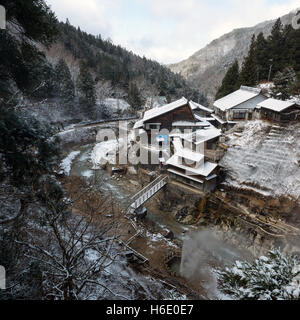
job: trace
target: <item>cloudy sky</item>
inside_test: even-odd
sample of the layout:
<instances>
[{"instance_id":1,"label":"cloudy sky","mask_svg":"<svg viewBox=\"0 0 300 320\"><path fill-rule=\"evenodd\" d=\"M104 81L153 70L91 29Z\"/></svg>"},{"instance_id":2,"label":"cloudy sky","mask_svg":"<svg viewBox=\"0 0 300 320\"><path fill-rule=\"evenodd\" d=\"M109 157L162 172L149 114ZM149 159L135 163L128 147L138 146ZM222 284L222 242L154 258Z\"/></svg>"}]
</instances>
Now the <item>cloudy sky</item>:
<instances>
[{"instance_id":1,"label":"cloudy sky","mask_svg":"<svg viewBox=\"0 0 300 320\"><path fill-rule=\"evenodd\" d=\"M214 39L236 28L252 26L263 21L279 17L299 7L299 0L45 0L56 14L59 20L64 21L69 18L71 24L78 26L83 30L94 35L101 34L102 38L111 38L114 44L118 44L140 55L144 55L148 58L154 59L162 63L174 63L185 59Z\"/></svg>"}]
</instances>

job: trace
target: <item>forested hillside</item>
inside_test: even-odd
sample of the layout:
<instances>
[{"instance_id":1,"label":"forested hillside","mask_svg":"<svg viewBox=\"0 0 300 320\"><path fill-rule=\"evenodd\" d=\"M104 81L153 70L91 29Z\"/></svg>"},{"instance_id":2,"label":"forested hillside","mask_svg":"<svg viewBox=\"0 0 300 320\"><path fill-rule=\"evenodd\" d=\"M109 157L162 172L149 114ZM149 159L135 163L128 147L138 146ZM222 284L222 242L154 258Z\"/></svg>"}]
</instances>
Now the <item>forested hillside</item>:
<instances>
[{"instance_id":1,"label":"forested hillside","mask_svg":"<svg viewBox=\"0 0 300 320\"><path fill-rule=\"evenodd\" d=\"M256 37L253 35L249 51L240 68L237 61L229 68L217 93L216 100L238 89L240 85L255 86L261 82L272 81L274 82L273 96L282 99L286 99L293 95L300 95L300 29L295 29L290 25L283 26L280 19L278 19L272 29L270 36L265 38L262 32Z\"/></svg>"},{"instance_id":2,"label":"forested hillside","mask_svg":"<svg viewBox=\"0 0 300 320\"><path fill-rule=\"evenodd\" d=\"M58 166L61 155L61 148L56 134L57 130L36 116L32 115L32 104L36 108L43 106L53 113L54 102L60 108L64 108L66 113L76 113L76 103L79 108L86 109L88 114L96 101L96 94L94 73L86 56L82 56L78 78L74 81L68 65L61 59L54 65L48 61L45 55L38 49L37 44L50 48L57 41L61 28L54 15L42 0L31 0L7 1L1 0L0 5L4 5L7 10L8 30L0 30L0 265L6 269L6 290L0 290L0 299L64 300L79 299L136 299L143 297L165 298L169 292L159 283L147 276L136 275L131 269L123 269L127 264L125 257L118 252L119 248L115 240L119 237L118 224L106 219L108 214L119 218L114 199L86 186L82 180L69 184L73 188L76 184L76 194L83 198L83 207L77 212L84 212L86 216L74 215L72 211L74 203L67 195L62 178L58 173ZM133 90L130 83L127 90Z\"/></svg>"},{"instance_id":3,"label":"forested hillside","mask_svg":"<svg viewBox=\"0 0 300 320\"><path fill-rule=\"evenodd\" d=\"M123 89L128 96L128 102L132 105L136 107L140 106L147 95L151 95L167 96L169 99L184 96L198 100L199 94L196 90L192 89L188 83L180 75L176 75L167 68L154 61L140 57L113 43L109 40L103 40L100 35L96 37L80 30L80 28L75 28L67 22L59 24L60 36L59 41L62 42L66 50L70 52L74 58L85 62L86 66L90 69L95 76L95 81L110 81L113 88L119 87L119 89ZM204 98L200 95L201 102L204 102Z\"/></svg>"},{"instance_id":4,"label":"forested hillside","mask_svg":"<svg viewBox=\"0 0 300 320\"><path fill-rule=\"evenodd\" d=\"M119 46L115 45L109 40L103 40L100 35L95 37L72 26L69 22L59 23L54 15L43 1L30 1L25 6L21 0L17 2L5 1L0 1L7 11L7 30L0 30L0 53L1 57L0 66L0 98L2 102L24 106L35 115L53 123L62 122L69 122L83 120L109 118L111 114L108 106L104 101L108 98L122 99L128 102L132 109L127 112L133 113L142 108L148 98L156 96L166 96L169 101L183 96L193 99L205 104L206 100L198 91L190 87L186 80L158 63L138 56ZM39 26L37 22L36 9L32 3L38 4L47 14L43 21L44 25ZM23 23L25 12L31 21ZM21 24L13 17L17 17L23 22ZM47 33L40 37L39 31Z\"/></svg>"}]
</instances>

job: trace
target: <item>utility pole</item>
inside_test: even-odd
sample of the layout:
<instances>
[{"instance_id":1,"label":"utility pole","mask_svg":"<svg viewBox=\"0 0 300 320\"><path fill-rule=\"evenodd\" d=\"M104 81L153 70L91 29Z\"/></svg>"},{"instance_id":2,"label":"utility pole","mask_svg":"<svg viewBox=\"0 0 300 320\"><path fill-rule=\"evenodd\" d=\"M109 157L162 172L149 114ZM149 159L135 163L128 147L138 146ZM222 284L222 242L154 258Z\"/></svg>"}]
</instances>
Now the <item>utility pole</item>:
<instances>
[{"instance_id":1,"label":"utility pole","mask_svg":"<svg viewBox=\"0 0 300 320\"><path fill-rule=\"evenodd\" d=\"M273 65L273 59L270 59L271 65L270 66L268 78L268 82L270 82L270 79Z\"/></svg>"}]
</instances>

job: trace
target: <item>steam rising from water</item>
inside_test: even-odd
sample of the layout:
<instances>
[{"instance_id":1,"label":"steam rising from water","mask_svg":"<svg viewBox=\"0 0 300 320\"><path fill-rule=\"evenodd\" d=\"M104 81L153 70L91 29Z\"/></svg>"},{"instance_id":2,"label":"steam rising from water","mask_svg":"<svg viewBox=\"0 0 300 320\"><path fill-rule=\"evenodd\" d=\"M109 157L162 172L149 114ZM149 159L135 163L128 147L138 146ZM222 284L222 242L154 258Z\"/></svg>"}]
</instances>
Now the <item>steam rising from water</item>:
<instances>
[{"instance_id":1,"label":"steam rising from water","mask_svg":"<svg viewBox=\"0 0 300 320\"><path fill-rule=\"evenodd\" d=\"M217 268L223 268L226 266L231 266L236 260L246 260L249 255L237 248L216 238L211 231L207 230L190 233L184 240L180 270L181 275L193 283L199 283L207 292L209 298L220 298L220 294L217 289L217 282L216 275L214 271Z\"/></svg>"}]
</instances>

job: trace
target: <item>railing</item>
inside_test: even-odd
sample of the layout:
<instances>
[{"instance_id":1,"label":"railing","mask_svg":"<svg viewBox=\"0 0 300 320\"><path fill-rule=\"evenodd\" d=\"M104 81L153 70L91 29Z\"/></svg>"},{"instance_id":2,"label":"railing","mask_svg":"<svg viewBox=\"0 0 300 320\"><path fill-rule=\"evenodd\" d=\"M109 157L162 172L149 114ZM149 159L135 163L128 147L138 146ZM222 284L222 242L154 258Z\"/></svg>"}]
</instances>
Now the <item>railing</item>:
<instances>
[{"instance_id":1,"label":"railing","mask_svg":"<svg viewBox=\"0 0 300 320\"><path fill-rule=\"evenodd\" d=\"M143 189L131 198L131 203L130 207L133 209L137 209L138 208L155 194L164 186L167 184L168 176L159 176L158 178L153 181Z\"/></svg>"}]
</instances>

